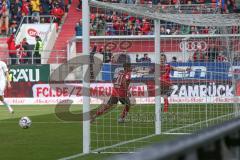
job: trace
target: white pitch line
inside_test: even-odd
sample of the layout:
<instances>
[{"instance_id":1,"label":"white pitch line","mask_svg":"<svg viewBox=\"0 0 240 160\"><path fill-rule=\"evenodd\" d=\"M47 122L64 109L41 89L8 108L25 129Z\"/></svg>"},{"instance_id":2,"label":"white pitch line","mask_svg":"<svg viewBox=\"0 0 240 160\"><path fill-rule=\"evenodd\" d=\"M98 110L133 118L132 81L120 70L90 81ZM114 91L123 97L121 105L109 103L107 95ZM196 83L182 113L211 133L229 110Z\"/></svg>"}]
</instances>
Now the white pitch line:
<instances>
[{"instance_id":1,"label":"white pitch line","mask_svg":"<svg viewBox=\"0 0 240 160\"><path fill-rule=\"evenodd\" d=\"M131 140L122 142L120 143L118 143L114 145L108 146L93 150L93 151L90 152L92 153L99 153L103 150L105 150L111 148L116 147L130 143L137 141L138 141L149 138L156 136L157 135L153 134L148 136L147 136ZM80 153L67 157L60 158L59 160L69 160L80 157L86 155L85 153ZM134 153L132 152L127 152L130 153ZM123 152L119 152L117 153L121 153ZM104 151L103 153L105 153Z\"/></svg>"},{"instance_id":2,"label":"white pitch line","mask_svg":"<svg viewBox=\"0 0 240 160\"><path fill-rule=\"evenodd\" d=\"M58 159L59 160L69 160L80 157L88 154L84 153L78 153L80 154L76 154L71 156Z\"/></svg>"},{"instance_id":3,"label":"white pitch line","mask_svg":"<svg viewBox=\"0 0 240 160\"><path fill-rule=\"evenodd\" d=\"M81 122L79 122L32 122L32 124L77 124ZM1 122L0 120L0 124L12 124L17 123L12 121L13 122L6 122L8 121L4 122L5 121Z\"/></svg>"},{"instance_id":4,"label":"white pitch line","mask_svg":"<svg viewBox=\"0 0 240 160\"><path fill-rule=\"evenodd\" d=\"M199 124L204 123L215 120L221 118L223 118L229 116L234 115L234 113L230 113L230 114L220 116L209 119L206 121L207 120L203 121L202 121L191 124L185 126L179 127L165 131L168 133L170 133L181 129L191 127Z\"/></svg>"}]
</instances>

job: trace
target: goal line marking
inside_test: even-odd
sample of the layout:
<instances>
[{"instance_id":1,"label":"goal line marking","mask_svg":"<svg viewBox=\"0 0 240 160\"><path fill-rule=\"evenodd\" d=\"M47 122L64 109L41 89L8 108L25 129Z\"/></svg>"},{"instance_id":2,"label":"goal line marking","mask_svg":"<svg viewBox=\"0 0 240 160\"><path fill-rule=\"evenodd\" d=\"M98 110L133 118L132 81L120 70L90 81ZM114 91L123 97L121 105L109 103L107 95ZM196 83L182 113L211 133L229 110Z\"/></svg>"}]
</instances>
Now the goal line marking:
<instances>
[{"instance_id":1,"label":"goal line marking","mask_svg":"<svg viewBox=\"0 0 240 160\"><path fill-rule=\"evenodd\" d=\"M223 118L229 116L235 115L235 113L230 113L230 114L219 116L218 116L214 118L209 119L206 121L207 120L198 122L195 123L180 127L168 130L169 131L166 131L168 134L172 132L176 131L180 129L186 128L196 125L203 123L204 123L215 120L221 118Z\"/></svg>"},{"instance_id":2,"label":"goal line marking","mask_svg":"<svg viewBox=\"0 0 240 160\"><path fill-rule=\"evenodd\" d=\"M104 147L97 149L91 151L90 153L98 153L104 150L111 148L116 147L130 143L137 141L138 141L149 138L156 136L157 136L156 134L152 134L152 135L147 136L139 138L138 138L131 140L126 141L118 143L114 145ZM80 157L86 155L85 153L78 153L80 154L76 154L68 157L64 157L58 160L69 160ZM132 153L130 152L124 152L125 153ZM110 153L111 152L107 152L105 153ZM118 153L122 153L122 152L118 152ZM106 152L102 152L104 153ZM114 153L113 151L112 153Z\"/></svg>"}]
</instances>

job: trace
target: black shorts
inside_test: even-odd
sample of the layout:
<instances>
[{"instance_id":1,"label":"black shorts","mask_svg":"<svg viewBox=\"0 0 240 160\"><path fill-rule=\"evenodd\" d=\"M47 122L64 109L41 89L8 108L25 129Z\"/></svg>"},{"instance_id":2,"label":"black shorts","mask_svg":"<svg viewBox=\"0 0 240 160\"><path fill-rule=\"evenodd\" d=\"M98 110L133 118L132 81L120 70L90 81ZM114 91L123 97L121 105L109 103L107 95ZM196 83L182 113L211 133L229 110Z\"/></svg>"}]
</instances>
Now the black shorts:
<instances>
[{"instance_id":1,"label":"black shorts","mask_svg":"<svg viewBox=\"0 0 240 160\"><path fill-rule=\"evenodd\" d=\"M162 80L160 81L160 85L161 91L160 89L161 93L160 93L162 96L167 95L165 96L170 96L172 92L173 88L172 90L172 86L171 82Z\"/></svg>"},{"instance_id":2,"label":"black shorts","mask_svg":"<svg viewBox=\"0 0 240 160\"><path fill-rule=\"evenodd\" d=\"M111 96L107 103L109 105L114 105L118 103L119 100L122 104L130 106L130 99L127 97L119 97Z\"/></svg>"},{"instance_id":3,"label":"black shorts","mask_svg":"<svg viewBox=\"0 0 240 160\"><path fill-rule=\"evenodd\" d=\"M171 86L163 87L161 85L161 91L160 89L161 93L160 92L161 96L170 96L173 90Z\"/></svg>"}]
</instances>

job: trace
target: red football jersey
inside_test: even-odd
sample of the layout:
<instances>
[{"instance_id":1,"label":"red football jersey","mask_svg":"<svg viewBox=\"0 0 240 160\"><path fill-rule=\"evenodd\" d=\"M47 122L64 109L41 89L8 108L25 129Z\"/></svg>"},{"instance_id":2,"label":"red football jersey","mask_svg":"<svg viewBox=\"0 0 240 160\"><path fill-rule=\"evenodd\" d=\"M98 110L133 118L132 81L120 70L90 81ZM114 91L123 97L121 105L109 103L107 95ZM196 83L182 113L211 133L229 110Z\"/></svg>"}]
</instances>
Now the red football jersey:
<instances>
[{"instance_id":1,"label":"red football jersey","mask_svg":"<svg viewBox=\"0 0 240 160\"><path fill-rule=\"evenodd\" d=\"M166 81L170 81L170 76L171 66L168 64L164 64L166 65L160 65L160 74L161 80Z\"/></svg>"},{"instance_id":2,"label":"red football jersey","mask_svg":"<svg viewBox=\"0 0 240 160\"><path fill-rule=\"evenodd\" d=\"M113 94L113 96L122 97L126 97L128 92L131 76L131 73L129 72L124 71L120 71L118 74L118 75L114 83L113 92L112 96Z\"/></svg>"}]
</instances>

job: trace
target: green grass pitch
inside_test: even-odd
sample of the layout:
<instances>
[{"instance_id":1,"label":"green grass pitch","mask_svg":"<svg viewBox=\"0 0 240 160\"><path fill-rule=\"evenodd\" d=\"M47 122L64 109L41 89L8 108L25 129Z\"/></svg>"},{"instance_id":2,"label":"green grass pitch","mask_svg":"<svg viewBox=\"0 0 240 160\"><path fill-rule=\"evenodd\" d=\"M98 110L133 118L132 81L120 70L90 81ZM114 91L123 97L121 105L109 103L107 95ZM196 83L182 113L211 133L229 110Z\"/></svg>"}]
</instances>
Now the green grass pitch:
<instances>
[{"instance_id":1,"label":"green grass pitch","mask_svg":"<svg viewBox=\"0 0 240 160\"><path fill-rule=\"evenodd\" d=\"M82 152L82 122L65 122L56 117L54 113L54 105L29 105L24 106L13 106L15 111L14 115L9 114L6 108L0 105L0 159L13 160L17 159L32 160L49 160L62 158L77 154ZM141 105L141 107L136 106L131 109L129 117L133 118L124 124L117 124L117 118L123 107L118 107L107 114L97 119L91 126L92 135L92 149L106 146L121 142L123 140L129 140L153 133L154 131L153 127L154 123L151 121L144 121L140 123L135 119L133 117L134 113L154 113L154 109L153 105ZM162 132L167 131L179 127L178 132L191 131L195 128L206 127L206 117L211 120L207 124L213 124L219 122L218 117L230 114L234 111L230 105L208 105L208 108L204 105L189 105L189 104L171 108L168 115L162 115L163 117ZM102 154L90 154L86 156L75 158L79 160L101 160L113 155L111 154ZM18 124L19 118L23 116L29 116L33 123L30 129L21 129ZM162 135L150 138L147 142L156 142L163 141L175 138L175 136L169 135ZM141 143L133 142L122 146L121 151L139 147L142 145L147 145L150 143ZM70 108L75 113L81 112L81 107L76 105ZM197 123L195 125L184 128L188 123L191 124ZM181 117L182 113L188 114L188 117ZM115 150L110 151L119 151L119 147ZM219 106L219 110L215 108ZM112 141L108 141L111 137ZM225 116L220 119L225 119Z\"/></svg>"}]
</instances>

